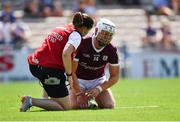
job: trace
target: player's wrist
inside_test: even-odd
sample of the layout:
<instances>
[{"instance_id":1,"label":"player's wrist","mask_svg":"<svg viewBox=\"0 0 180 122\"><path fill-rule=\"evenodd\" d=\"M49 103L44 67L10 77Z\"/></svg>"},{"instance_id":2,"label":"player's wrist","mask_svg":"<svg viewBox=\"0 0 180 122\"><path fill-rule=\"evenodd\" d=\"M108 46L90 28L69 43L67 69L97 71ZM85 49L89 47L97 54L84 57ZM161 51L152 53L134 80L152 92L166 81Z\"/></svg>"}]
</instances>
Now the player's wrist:
<instances>
[{"instance_id":1,"label":"player's wrist","mask_svg":"<svg viewBox=\"0 0 180 122\"><path fill-rule=\"evenodd\" d=\"M66 73L67 78L68 77L71 77L72 75L72 73Z\"/></svg>"}]
</instances>

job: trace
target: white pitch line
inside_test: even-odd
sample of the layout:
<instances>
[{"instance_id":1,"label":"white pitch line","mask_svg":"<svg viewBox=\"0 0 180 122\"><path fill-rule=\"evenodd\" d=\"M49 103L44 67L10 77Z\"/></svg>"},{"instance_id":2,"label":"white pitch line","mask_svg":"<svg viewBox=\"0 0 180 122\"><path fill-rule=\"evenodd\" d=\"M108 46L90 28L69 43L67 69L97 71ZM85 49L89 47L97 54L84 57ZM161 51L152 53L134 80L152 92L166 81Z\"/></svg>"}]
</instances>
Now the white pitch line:
<instances>
[{"instance_id":1,"label":"white pitch line","mask_svg":"<svg viewBox=\"0 0 180 122\"><path fill-rule=\"evenodd\" d=\"M150 106L146 105L148 106L127 106L117 107L117 109L131 109L135 108L139 109L150 108L158 108L160 106L156 105L148 105Z\"/></svg>"}]
</instances>

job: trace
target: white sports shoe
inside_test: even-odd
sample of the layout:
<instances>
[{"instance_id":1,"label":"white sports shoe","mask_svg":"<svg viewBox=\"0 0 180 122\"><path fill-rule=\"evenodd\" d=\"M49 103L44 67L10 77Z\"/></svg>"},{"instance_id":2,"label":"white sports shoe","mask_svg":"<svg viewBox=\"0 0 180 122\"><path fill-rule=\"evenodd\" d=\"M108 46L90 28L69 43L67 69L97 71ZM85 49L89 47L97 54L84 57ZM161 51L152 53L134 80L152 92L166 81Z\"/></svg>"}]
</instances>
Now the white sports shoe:
<instances>
[{"instance_id":1,"label":"white sports shoe","mask_svg":"<svg viewBox=\"0 0 180 122\"><path fill-rule=\"evenodd\" d=\"M31 106L32 108L32 98L29 96L22 96L21 99L22 104L20 108L20 112L25 112L29 109L30 109Z\"/></svg>"},{"instance_id":2,"label":"white sports shoe","mask_svg":"<svg viewBox=\"0 0 180 122\"><path fill-rule=\"evenodd\" d=\"M98 107L98 105L94 99L92 99L88 101L88 108L93 109L97 109Z\"/></svg>"}]
</instances>

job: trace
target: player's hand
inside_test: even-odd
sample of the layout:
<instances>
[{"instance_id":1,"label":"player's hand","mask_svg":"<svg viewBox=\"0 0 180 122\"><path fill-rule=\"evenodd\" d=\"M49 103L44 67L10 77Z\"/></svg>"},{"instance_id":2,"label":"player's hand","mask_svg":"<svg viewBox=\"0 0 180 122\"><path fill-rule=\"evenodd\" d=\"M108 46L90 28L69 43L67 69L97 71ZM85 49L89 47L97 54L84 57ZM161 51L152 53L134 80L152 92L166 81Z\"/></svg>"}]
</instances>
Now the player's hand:
<instances>
[{"instance_id":1,"label":"player's hand","mask_svg":"<svg viewBox=\"0 0 180 122\"><path fill-rule=\"evenodd\" d=\"M84 95L86 94L77 96L77 103L79 106L79 107L83 109L88 107L88 100L87 96Z\"/></svg>"},{"instance_id":2,"label":"player's hand","mask_svg":"<svg viewBox=\"0 0 180 122\"><path fill-rule=\"evenodd\" d=\"M89 90L86 92L86 96L89 98L96 98L99 94L100 93L98 89L96 88L92 88L94 89Z\"/></svg>"}]
</instances>

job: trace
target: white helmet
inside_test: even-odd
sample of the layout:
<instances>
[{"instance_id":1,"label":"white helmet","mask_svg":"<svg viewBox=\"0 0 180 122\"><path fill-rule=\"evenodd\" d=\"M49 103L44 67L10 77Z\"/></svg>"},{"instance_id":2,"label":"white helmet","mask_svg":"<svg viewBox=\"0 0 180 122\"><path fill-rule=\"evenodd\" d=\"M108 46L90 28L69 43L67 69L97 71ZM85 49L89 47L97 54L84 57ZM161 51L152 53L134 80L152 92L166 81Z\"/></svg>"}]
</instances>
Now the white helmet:
<instances>
[{"instance_id":1,"label":"white helmet","mask_svg":"<svg viewBox=\"0 0 180 122\"><path fill-rule=\"evenodd\" d=\"M115 24L111 21L105 18L103 18L99 20L96 26L96 28L98 28L97 36L98 34L98 33L102 31L103 30L114 34L115 32Z\"/></svg>"}]
</instances>

